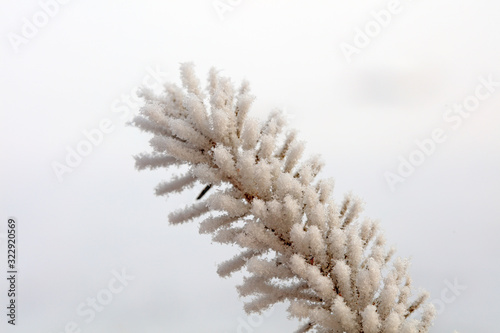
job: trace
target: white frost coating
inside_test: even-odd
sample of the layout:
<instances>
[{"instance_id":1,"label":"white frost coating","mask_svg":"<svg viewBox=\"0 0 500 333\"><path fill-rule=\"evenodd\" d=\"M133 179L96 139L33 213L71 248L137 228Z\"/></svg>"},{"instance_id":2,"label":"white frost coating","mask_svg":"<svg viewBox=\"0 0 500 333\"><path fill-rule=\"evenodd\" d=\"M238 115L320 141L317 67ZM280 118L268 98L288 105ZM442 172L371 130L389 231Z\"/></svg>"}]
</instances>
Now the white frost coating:
<instances>
[{"instance_id":1,"label":"white frost coating","mask_svg":"<svg viewBox=\"0 0 500 333\"><path fill-rule=\"evenodd\" d=\"M257 155L259 159L268 159L272 154L274 150L275 146L275 137L270 134L266 134L261 137L260 148Z\"/></svg>"},{"instance_id":2,"label":"white frost coating","mask_svg":"<svg viewBox=\"0 0 500 333\"><path fill-rule=\"evenodd\" d=\"M396 285L395 278L390 273L384 280L384 286L380 294L379 299L379 308L378 312L380 313L381 319L385 319L389 314L393 305L396 301L397 296L399 292L398 286Z\"/></svg>"},{"instance_id":3,"label":"white frost coating","mask_svg":"<svg viewBox=\"0 0 500 333\"><path fill-rule=\"evenodd\" d=\"M183 86L189 93L193 93L198 97L203 100L205 96L200 86L200 82L194 71L194 64L191 62L186 62L181 64L180 69Z\"/></svg>"},{"instance_id":4,"label":"white frost coating","mask_svg":"<svg viewBox=\"0 0 500 333\"><path fill-rule=\"evenodd\" d=\"M244 305L244 309L247 314L254 313L260 313L279 301L282 298L275 294L272 289L257 289L252 292L252 294L260 294L263 296L259 296ZM240 292L240 290L237 286L238 292Z\"/></svg>"},{"instance_id":5,"label":"white frost coating","mask_svg":"<svg viewBox=\"0 0 500 333\"><path fill-rule=\"evenodd\" d=\"M258 190L259 195L263 197L264 199L268 199L270 194L269 192L271 188L272 182L271 166L265 161L259 161L254 168L254 179L257 192Z\"/></svg>"},{"instance_id":6,"label":"white frost coating","mask_svg":"<svg viewBox=\"0 0 500 333\"><path fill-rule=\"evenodd\" d=\"M200 101L197 97L190 94L184 99L183 104L184 108L189 112L189 117L190 121L199 132L208 138L212 138L213 133L212 133L209 120L206 109L202 101Z\"/></svg>"},{"instance_id":7,"label":"white frost coating","mask_svg":"<svg viewBox=\"0 0 500 333\"><path fill-rule=\"evenodd\" d=\"M333 192L334 186L334 180L331 178L327 179L323 179L319 181L318 187L317 189L319 193L320 194L319 199L321 203L326 203L331 196Z\"/></svg>"},{"instance_id":8,"label":"white frost coating","mask_svg":"<svg viewBox=\"0 0 500 333\"><path fill-rule=\"evenodd\" d=\"M283 244L278 237L261 223L257 223L254 221L246 223L247 224L243 228L243 232L238 236L237 240L242 247L248 247L257 250L261 249L264 245L269 247L269 249L273 250L279 253L286 253L290 251Z\"/></svg>"},{"instance_id":9,"label":"white frost coating","mask_svg":"<svg viewBox=\"0 0 500 333\"><path fill-rule=\"evenodd\" d=\"M360 232L360 236L362 240L365 245L365 249L368 244L374 237L378 231L378 224L375 220L365 219L361 226Z\"/></svg>"},{"instance_id":10,"label":"white frost coating","mask_svg":"<svg viewBox=\"0 0 500 333\"><path fill-rule=\"evenodd\" d=\"M229 130L229 122L228 118L227 113L220 109L212 110L213 132L215 140L219 142L227 143L227 138Z\"/></svg>"},{"instance_id":11,"label":"white frost coating","mask_svg":"<svg viewBox=\"0 0 500 333\"><path fill-rule=\"evenodd\" d=\"M309 187L314 179L314 174L312 168L309 164L303 164L299 169L296 174L299 178L301 183L305 186Z\"/></svg>"},{"instance_id":12,"label":"white frost coating","mask_svg":"<svg viewBox=\"0 0 500 333\"><path fill-rule=\"evenodd\" d=\"M338 314L337 318L340 325L345 331L350 332L357 331L358 327L358 323L356 321L356 315L349 307L345 302L343 296L339 296L335 298L334 303L332 309L333 312Z\"/></svg>"},{"instance_id":13,"label":"white frost coating","mask_svg":"<svg viewBox=\"0 0 500 333\"><path fill-rule=\"evenodd\" d=\"M220 184L223 180L223 175L220 170L212 167L206 164L197 164L191 168L191 173L192 171L193 176L200 180L200 182L207 184L211 184L216 185Z\"/></svg>"},{"instance_id":14,"label":"white frost coating","mask_svg":"<svg viewBox=\"0 0 500 333\"><path fill-rule=\"evenodd\" d=\"M306 233L306 237L308 245L311 250L315 262L325 266L327 265L326 246L323 234L321 230L315 225L309 227Z\"/></svg>"},{"instance_id":15,"label":"white frost coating","mask_svg":"<svg viewBox=\"0 0 500 333\"><path fill-rule=\"evenodd\" d=\"M305 256L309 256L311 255L310 250L306 241L305 242L306 235L305 231L304 231L302 226L298 223L293 225L291 230L290 233L291 241L296 251L305 255Z\"/></svg>"},{"instance_id":16,"label":"white frost coating","mask_svg":"<svg viewBox=\"0 0 500 333\"><path fill-rule=\"evenodd\" d=\"M383 234L379 234L376 238L371 252L370 257L374 259L381 264L383 264L385 260L386 255L385 244L386 243L385 238Z\"/></svg>"},{"instance_id":17,"label":"white frost coating","mask_svg":"<svg viewBox=\"0 0 500 333\"><path fill-rule=\"evenodd\" d=\"M160 105L156 104L151 104L144 106L141 110L141 114L146 117L160 127L164 129L168 129L170 126L170 122L176 118L172 118L167 115L163 112L163 108Z\"/></svg>"},{"instance_id":18,"label":"white frost coating","mask_svg":"<svg viewBox=\"0 0 500 333\"><path fill-rule=\"evenodd\" d=\"M215 102L213 106L227 111L228 115L230 118L233 126L235 123L235 116L233 107L234 95L234 88L232 84L231 79L227 77L219 77L219 84L213 96L211 96Z\"/></svg>"},{"instance_id":19,"label":"white frost coating","mask_svg":"<svg viewBox=\"0 0 500 333\"><path fill-rule=\"evenodd\" d=\"M302 278L308 281L312 288L323 298L327 299L332 298L334 294L333 289L333 285L332 281L323 275L316 266L307 265L303 258L296 254L291 257L290 262L292 271Z\"/></svg>"},{"instance_id":20,"label":"white frost coating","mask_svg":"<svg viewBox=\"0 0 500 333\"><path fill-rule=\"evenodd\" d=\"M252 203L251 213L256 217L262 220L266 219L268 215L267 213L267 209L266 205L264 201L260 199L254 199Z\"/></svg>"},{"instance_id":21,"label":"white frost coating","mask_svg":"<svg viewBox=\"0 0 500 333\"><path fill-rule=\"evenodd\" d=\"M418 327L420 332L427 332L430 328L432 325L433 318L435 317L436 313L435 306L431 303L429 303L425 305L424 309L424 313L423 313L421 322L420 322Z\"/></svg>"},{"instance_id":22,"label":"white frost coating","mask_svg":"<svg viewBox=\"0 0 500 333\"><path fill-rule=\"evenodd\" d=\"M347 248L346 253L347 259L350 265L354 267L358 267L361 261L363 252L362 242L356 229L350 228L346 231L348 232L347 237Z\"/></svg>"},{"instance_id":23,"label":"white frost coating","mask_svg":"<svg viewBox=\"0 0 500 333\"><path fill-rule=\"evenodd\" d=\"M412 302L412 303L408 308L409 313L411 313L417 309L419 307L428 299L429 295L427 292L422 292L416 300ZM430 304L431 306L424 310L431 311L433 306L434 305Z\"/></svg>"},{"instance_id":24,"label":"white frost coating","mask_svg":"<svg viewBox=\"0 0 500 333\"><path fill-rule=\"evenodd\" d=\"M189 147L184 143L171 137L164 138L166 137L154 136L150 141L151 146L158 152L165 152L169 154L179 160L189 161L191 163L204 163L209 162L209 158L201 152L190 147Z\"/></svg>"},{"instance_id":25,"label":"white frost coating","mask_svg":"<svg viewBox=\"0 0 500 333\"><path fill-rule=\"evenodd\" d=\"M400 289L400 293L398 297L398 303L403 304L407 304L411 295L411 289L410 285L411 281L411 279L408 275L405 285ZM405 307L405 311L407 310Z\"/></svg>"},{"instance_id":26,"label":"white frost coating","mask_svg":"<svg viewBox=\"0 0 500 333\"><path fill-rule=\"evenodd\" d=\"M237 177L237 171L235 165L234 157L232 155L230 151L226 146L219 145L213 149L214 157L215 162L220 169L221 169L222 173L228 176L233 178Z\"/></svg>"},{"instance_id":27,"label":"white frost coating","mask_svg":"<svg viewBox=\"0 0 500 333\"><path fill-rule=\"evenodd\" d=\"M242 134L242 141L243 143L242 148L246 150L253 149L256 145L258 141L261 127L259 121L253 118L248 118L248 119L243 127Z\"/></svg>"},{"instance_id":28,"label":"white frost coating","mask_svg":"<svg viewBox=\"0 0 500 333\"><path fill-rule=\"evenodd\" d=\"M411 319L404 322L401 329L401 333L418 333L418 321L414 319Z\"/></svg>"},{"instance_id":29,"label":"white frost coating","mask_svg":"<svg viewBox=\"0 0 500 333\"><path fill-rule=\"evenodd\" d=\"M346 247L345 244L347 239L347 235L346 234L343 230L337 228L332 230L331 229L330 233L328 241L329 241L329 246L333 261L334 260L339 260L344 258L345 254Z\"/></svg>"},{"instance_id":30,"label":"white frost coating","mask_svg":"<svg viewBox=\"0 0 500 333\"><path fill-rule=\"evenodd\" d=\"M246 188L249 194L255 194L257 190L256 191L256 186L254 174L255 160L255 152L252 150L245 150L238 154L240 155L237 158L236 166L239 179L242 186Z\"/></svg>"},{"instance_id":31,"label":"white frost coating","mask_svg":"<svg viewBox=\"0 0 500 333\"><path fill-rule=\"evenodd\" d=\"M373 305L368 305L361 313L362 319L362 323L363 331L366 333L379 333L379 330L381 326L380 320L377 312L377 308Z\"/></svg>"},{"instance_id":32,"label":"white frost coating","mask_svg":"<svg viewBox=\"0 0 500 333\"><path fill-rule=\"evenodd\" d=\"M164 127L149 119L145 117L141 116L135 116L131 123L135 126L144 131L147 132L158 135L171 135L170 130L168 127Z\"/></svg>"},{"instance_id":33,"label":"white frost coating","mask_svg":"<svg viewBox=\"0 0 500 333\"><path fill-rule=\"evenodd\" d=\"M136 163L136 167L138 170L142 170L146 168L153 169L162 167L166 167L177 164L180 161L169 155L150 153L142 153L134 156Z\"/></svg>"},{"instance_id":34,"label":"white frost coating","mask_svg":"<svg viewBox=\"0 0 500 333\"><path fill-rule=\"evenodd\" d=\"M325 164L323 160L319 154L315 155L310 158L309 159L307 163L311 166L313 173L314 177L316 177L318 173L322 170Z\"/></svg>"},{"instance_id":35,"label":"white frost coating","mask_svg":"<svg viewBox=\"0 0 500 333\"><path fill-rule=\"evenodd\" d=\"M237 127L238 133L241 133L243 126L250 108L252 104L255 99L255 97L246 93L242 95L241 94L238 98L237 105Z\"/></svg>"},{"instance_id":36,"label":"white frost coating","mask_svg":"<svg viewBox=\"0 0 500 333\"><path fill-rule=\"evenodd\" d=\"M413 297L407 260L391 260L394 250L385 248L385 240L375 221L359 217L362 208L361 200L349 194L339 206L332 198L333 181L317 179L324 164L319 155L303 161L304 144L296 140L296 130L285 129L285 120L281 112L273 111L263 124L248 115L254 99L246 82L236 91L230 79L222 76L214 69L210 70L207 89L203 91L191 63L181 64L182 88L172 84L165 84L165 94L157 95L151 91L141 93L146 103L132 123L140 129L155 135L150 142L153 152L136 156L136 167L140 169L176 166L187 167L188 174L157 185L156 195L163 195L200 185L211 192L202 191L199 202L193 197L194 204L169 214L170 223L182 223L196 219L200 220L200 233L210 233L214 242L239 246L242 252L219 266L218 272L222 277L246 269L245 281L237 289L241 296L251 297L244 306L246 312L259 312L281 302L290 302L289 314L305 320L298 332L337 333L385 333L389 332L428 333L436 311L425 303L428 296L425 292ZM421 316L416 313L419 308L425 308Z\"/></svg>"},{"instance_id":37,"label":"white frost coating","mask_svg":"<svg viewBox=\"0 0 500 333\"><path fill-rule=\"evenodd\" d=\"M276 181L276 190L275 190L277 198L283 198L288 195L292 196L294 199L302 201L302 197L304 189L302 185L298 180L288 173L283 173L279 175Z\"/></svg>"},{"instance_id":38,"label":"white frost coating","mask_svg":"<svg viewBox=\"0 0 500 333\"><path fill-rule=\"evenodd\" d=\"M235 243L236 239L240 234L242 232L242 228L236 228L221 228L216 231L213 236L212 240L216 242L226 244L230 244Z\"/></svg>"},{"instance_id":39,"label":"white frost coating","mask_svg":"<svg viewBox=\"0 0 500 333\"><path fill-rule=\"evenodd\" d=\"M284 202L283 209L284 219L288 225L298 225L303 213L301 208L299 205L298 201L289 195L288 195L284 197Z\"/></svg>"},{"instance_id":40,"label":"white frost coating","mask_svg":"<svg viewBox=\"0 0 500 333\"><path fill-rule=\"evenodd\" d=\"M343 222L344 226L344 227L348 225L355 219L356 219L361 211L362 207L360 202L357 200L355 200L349 208Z\"/></svg>"},{"instance_id":41,"label":"white frost coating","mask_svg":"<svg viewBox=\"0 0 500 333\"><path fill-rule=\"evenodd\" d=\"M309 209L306 209L307 219L308 217L308 223L317 227L322 231L327 230L326 218L326 214L324 205L321 205L317 204L313 205L311 204Z\"/></svg>"},{"instance_id":42,"label":"white frost coating","mask_svg":"<svg viewBox=\"0 0 500 333\"><path fill-rule=\"evenodd\" d=\"M267 283L266 279L259 276L253 276L251 277L245 277L243 285L237 286L238 292L241 297L245 297L251 295L255 293L264 294L272 294L274 290L273 286L271 284Z\"/></svg>"},{"instance_id":43,"label":"white frost coating","mask_svg":"<svg viewBox=\"0 0 500 333\"><path fill-rule=\"evenodd\" d=\"M326 205L327 217L327 223L329 227L329 230L333 230L337 229L341 227L340 215L339 214L339 209L337 205L334 201L334 200L330 198L325 204Z\"/></svg>"},{"instance_id":44,"label":"white frost coating","mask_svg":"<svg viewBox=\"0 0 500 333\"><path fill-rule=\"evenodd\" d=\"M173 224L177 224L187 222L204 214L208 212L208 208L205 202L199 202L189 206L183 209L177 210L169 214L169 222Z\"/></svg>"},{"instance_id":45,"label":"white frost coating","mask_svg":"<svg viewBox=\"0 0 500 333\"><path fill-rule=\"evenodd\" d=\"M263 277L267 279L275 278L286 279L291 278L295 276L292 271L288 267L283 264L279 265L274 261L269 261L262 259L258 259L257 257L253 257L248 260L247 267L248 271L255 274L257 276Z\"/></svg>"},{"instance_id":46,"label":"white frost coating","mask_svg":"<svg viewBox=\"0 0 500 333\"><path fill-rule=\"evenodd\" d=\"M318 308L312 307L301 301L292 301L288 310L294 317L301 318L308 318L319 324L321 326L327 329L331 329L335 332L341 332L340 329L337 318L333 316L331 316L330 312L322 308Z\"/></svg>"},{"instance_id":47,"label":"white frost coating","mask_svg":"<svg viewBox=\"0 0 500 333\"><path fill-rule=\"evenodd\" d=\"M196 146L202 148L209 148L210 144L209 139L193 128L187 121L180 119L174 119L169 122L172 133L179 138L183 140L187 141Z\"/></svg>"},{"instance_id":48,"label":"white frost coating","mask_svg":"<svg viewBox=\"0 0 500 333\"><path fill-rule=\"evenodd\" d=\"M401 320L397 313L393 312L391 312L387 318L385 320L382 326L383 328L383 332L388 333L398 333L400 332L400 328Z\"/></svg>"},{"instance_id":49,"label":"white frost coating","mask_svg":"<svg viewBox=\"0 0 500 333\"><path fill-rule=\"evenodd\" d=\"M356 280L357 285L357 289L359 292L359 298L358 303L360 307L364 307L369 304L372 300L375 294L379 289L381 278L380 266L377 261L372 258L369 258L367 266L359 271Z\"/></svg>"},{"instance_id":50,"label":"white frost coating","mask_svg":"<svg viewBox=\"0 0 500 333\"><path fill-rule=\"evenodd\" d=\"M276 136L281 133L281 132L286 124L286 119L281 111L277 109L273 109L270 113L267 121L266 122L263 133L265 135Z\"/></svg>"},{"instance_id":51,"label":"white frost coating","mask_svg":"<svg viewBox=\"0 0 500 333\"><path fill-rule=\"evenodd\" d=\"M348 301L352 301L353 299L351 281L351 271L350 267L346 264L344 260L340 260L336 262L336 263L333 269L333 273L335 276L338 287L341 295Z\"/></svg>"},{"instance_id":52,"label":"white frost coating","mask_svg":"<svg viewBox=\"0 0 500 333\"><path fill-rule=\"evenodd\" d=\"M276 154L277 158L281 160L288 156L289 151L290 147L294 145L296 141L297 131L298 130L292 129L286 134L286 137L284 142L282 146Z\"/></svg>"},{"instance_id":53,"label":"white frost coating","mask_svg":"<svg viewBox=\"0 0 500 333\"><path fill-rule=\"evenodd\" d=\"M407 271L409 263L408 260L405 260L399 257L395 259L393 264L396 277L396 283L399 284L401 283L403 279L407 277Z\"/></svg>"},{"instance_id":54,"label":"white frost coating","mask_svg":"<svg viewBox=\"0 0 500 333\"><path fill-rule=\"evenodd\" d=\"M248 259L254 256L256 252L252 250L247 250L242 253L237 255L231 259L226 261L219 265L217 272L221 277L225 277L230 276L233 272L237 271L243 267L246 263Z\"/></svg>"},{"instance_id":55,"label":"white frost coating","mask_svg":"<svg viewBox=\"0 0 500 333\"><path fill-rule=\"evenodd\" d=\"M158 184L155 190L155 194L159 196L169 194L175 192L180 192L185 189L191 187L197 179L190 174L179 177L174 177L172 180Z\"/></svg>"},{"instance_id":56,"label":"white frost coating","mask_svg":"<svg viewBox=\"0 0 500 333\"><path fill-rule=\"evenodd\" d=\"M286 162L285 160L284 172L290 173L292 170L297 164L302 156L303 152L304 152L305 146L303 142L295 142L292 146L289 153L287 155Z\"/></svg>"},{"instance_id":57,"label":"white frost coating","mask_svg":"<svg viewBox=\"0 0 500 333\"><path fill-rule=\"evenodd\" d=\"M212 216L207 218L203 221L200 223L200 227L199 232L202 234L212 233L214 232L221 227L229 225L239 219L239 217L232 217L228 215L222 215L218 216Z\"/></svg>"},{"instance_id":58,"label":"white frost coating","mask_svg":"<svg viewBox=\"0 0 500 333\"><path fill-rule=\"evenodd\" d=\"M285 235L288 231L288 224L283 220L284 216L283 211L283 205L278 200L267 201L266 205L269 216L264 222L265 225L273 230L278 234Z\"/></svg>"},{"instance_id":59,"label":"white frost coating","mask_svg":"<svg viewBox=\"0 0 500 333\"><path fill-rule=\"evenodd\" d=\"M229 216L234 217L241 216L245 214L249 209L249 208L242 200L238 199L226 194L219 193L215 193L209 197L208 202L210 209L215 210L222 211L226 212Z\"/></svg>"}]
</instances>

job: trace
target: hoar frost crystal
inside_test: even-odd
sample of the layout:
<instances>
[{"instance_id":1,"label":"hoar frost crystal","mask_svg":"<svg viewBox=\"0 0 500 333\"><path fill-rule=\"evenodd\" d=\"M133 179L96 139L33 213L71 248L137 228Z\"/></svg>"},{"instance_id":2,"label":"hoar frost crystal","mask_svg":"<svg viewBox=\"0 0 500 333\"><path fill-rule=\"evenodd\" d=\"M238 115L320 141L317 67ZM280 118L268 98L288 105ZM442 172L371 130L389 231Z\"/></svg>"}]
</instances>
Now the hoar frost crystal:
<instances>
[{"instance_id":1,"label":"hoar frost crystal","mask_svg":"<svg viewBox=\"0 0 500 333\"><path fill-rule=\"evenodd\" d=\"M361 205L357 198L348 194L340 205L332 199L333 181L316 178L323 165L318 156L303 161L304 144L298 141L294 130L286 131L284 116L279 112L272 112L264 123L248 116L254 98L246 81L236 91L230 80L213 69L209 72L207 89L203 90L190 62L180 66L182 87L168 83L160 96L144 88L141 94L146 102L132 124L154 135L150 142L153 151L135 156L137 169L151 169L185 165L189 168L185 174L159 184L155 194L162 196L198 185L205 190L194 203L169 215L172 225L200 219L200 233L211 234L216 242L239 245L241 254L219 265L218 273L222 278L244 268L249 272L238 289L240 296L252 296L244 306L247 313L260 312L279 302L288 301L291 316L302 319L303 324L296 332L320 332L407 333L428 332L434 317L434 307L425 302L429 294L412 295L411 279L408 273L408 261L400 258L392 259L394 249L386 249L384 236L379 230L378 223L370 219L359 219Z\"/></svg>"}]
</instances>

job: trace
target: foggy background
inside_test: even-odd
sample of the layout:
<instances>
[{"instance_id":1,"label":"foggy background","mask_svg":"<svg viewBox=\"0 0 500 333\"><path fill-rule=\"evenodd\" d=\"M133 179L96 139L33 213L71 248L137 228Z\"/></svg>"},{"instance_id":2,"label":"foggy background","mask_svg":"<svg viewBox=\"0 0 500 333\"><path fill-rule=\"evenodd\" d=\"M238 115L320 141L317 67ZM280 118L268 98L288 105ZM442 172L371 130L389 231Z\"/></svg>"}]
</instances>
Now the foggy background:
<instances>
[{"instance_id":1,"label":"foggy background","mask_svg":"<svg viewBox=\"0 0 500 333\"><path fill-rule=\"evenodd\" d=\"M293 332L298 321L287 319L285 304L262 316L246 316L234 287L243 279L240 274L225 280L216 275L216 265L234 255L238 249L211 243L209 235L198 235L197 223L171 227L166 219L169 212L194 201L201 188L166 199L153 196L154 185L171 177L164 170L136 172L132 156L148 149L149 136L126 124L139 109L134 90L144 82L155 87L165 81L178 82L178 63L192 60L204 85L210 66L218 67L237 84L246 77L257 99L251 112L262 119L274 108L284 109L291 126L300 129L300 138L307 142L306 155L321 153L326 164L321 176L336 178L335 198L339 202L348 190L365 199L365 215L379 220L389 244L397 246L397 255L411 258L413 285L427 289L440 313L431 332L498 332L499 291L500 141L500 85L478 89L485 97L474 110L461 116L449 110L455 104L473 100L481 80L500 82L500 3L492 0L346 1L123 1L0 1L1 55L0 108L1 186L0 195L0 276L6 276L6 237L8 217L14 216L19 223L17 326L7 325L7 279L0 279L0 332L93 332ZM386 175L397 175L401 160L412 157L422 163L391 188ZM418 152L417 142L429 140L437 128L443 139L428 156ZM88 153L69 167L65 159L79 147ZM88 299L98 297L106 302L98 312L87 305ZM383 25L376 22L377 13L394 9ZM129 278L122 286L114 276L124 271ZM101 131L90 146L84 133L94 133ZM349 55L341 50L348 44L358 51ZM66 165L63 175L55 171L55 165ZM110 293L110 286L123 287L118 293ZM358 36L368 27L371 38Z\"/></svg>"}]
</instances>

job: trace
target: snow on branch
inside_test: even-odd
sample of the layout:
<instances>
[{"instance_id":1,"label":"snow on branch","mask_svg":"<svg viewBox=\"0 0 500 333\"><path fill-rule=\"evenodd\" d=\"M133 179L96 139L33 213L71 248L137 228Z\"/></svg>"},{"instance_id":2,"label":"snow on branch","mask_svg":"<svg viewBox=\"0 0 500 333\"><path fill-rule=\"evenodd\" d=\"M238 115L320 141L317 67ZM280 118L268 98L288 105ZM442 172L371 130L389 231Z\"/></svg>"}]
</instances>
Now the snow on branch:
<instances>
[{"instance_id":1,"label":"snow on branch","mask_svg":"<svg viewBox=\"0 0 500 333\"><path fill-rule=\"evenodd\" d=\"M238 290L241 296L250 297L244 307L247 312L259 312L279 302L288 302L290 315L305 320L296 332L382 333L391 332L428 332L434 317L434 307L426 302L428 295L425 291L414 296L408 269L409 262L400 258L392 259L395 249L389 249L376 221L359 218L362 208L361 201L349 193L340 205L333 200L333 180L317 178L324 164L318 155L303 161L304 143L297 140L297 131L286 128L286 121L281 112L273 110L264 122L248 116L254 98L246 81L236 90L229 78L221 76L215 68L209 71L207 89L203 89L191 63L185 63L180 66L182 86L166 83L163 94L157 95L150 91L143 91L144 107L131 124L154 135L150 142L153 151L135 156L137 169L167 168L172 165L188 167L188 171L181 176L159 184L156 189L156 195L166 195L200 185L203 192L190 205L169 214L170 223L177 224L201 219L200 233L211 234L215 242L235 244L241 248L241 253L219 265L218 272L222 278L246 268L247 275Z\"/></svg>"}]
</instances>

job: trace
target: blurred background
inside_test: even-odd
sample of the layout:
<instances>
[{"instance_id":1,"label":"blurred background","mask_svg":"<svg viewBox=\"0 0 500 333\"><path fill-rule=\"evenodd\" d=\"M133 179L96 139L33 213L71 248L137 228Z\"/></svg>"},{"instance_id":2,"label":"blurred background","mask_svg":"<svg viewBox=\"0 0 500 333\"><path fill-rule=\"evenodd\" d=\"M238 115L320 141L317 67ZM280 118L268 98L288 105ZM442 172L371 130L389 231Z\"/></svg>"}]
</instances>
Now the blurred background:
<instances>
[{"instance_id":1,"label":"blurred background","mask_svg":"<svg viewBox=\"0 0 500 333\"><path fill-rule=\"evenodd\" d=\"M439 313L431 332L497 332L500 294L497 284L499 278L500 154L500 2L488 0L404 0L337 2L216 0L154 1L2 0L0 14L0 113L1 180L0 269L6 275L6 247L7 217L18 219L18 277L17 322L15 327L6 323L7 280L0 279L1 332L65 333L70 332L292 332L299 322L287 319L285 304L261 316L246 316L235 288L243 276L220 279L215 265L233 256L238 249L211 243L210 236L198 235L197 222L180 226L169 226L167 213L194 200L201 188L168 199L155 197L152 189L159 181L170 178L166 171L136 172L132 156L148 149L148 136L126 124L141 106L135 92L142 83L156 89L165 81L178 82L178 64L192 60L203 83L212 65L238 83L247 78L256 97L252 115L263 118L274 108L284 109L291 126L300 129L300 138L307 142L306 155L322 154L326 166L321 176L336 179L335 199L339 201L349 190L365 200L365 215L379 220L390 245L397 246L399 256L410 257L414 287L428 289Z\"/></svg>"}]
</instances>

